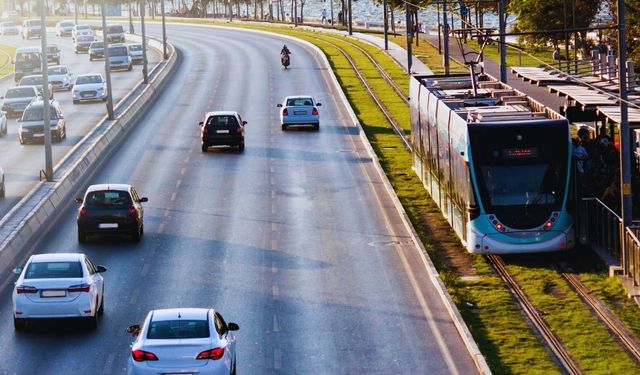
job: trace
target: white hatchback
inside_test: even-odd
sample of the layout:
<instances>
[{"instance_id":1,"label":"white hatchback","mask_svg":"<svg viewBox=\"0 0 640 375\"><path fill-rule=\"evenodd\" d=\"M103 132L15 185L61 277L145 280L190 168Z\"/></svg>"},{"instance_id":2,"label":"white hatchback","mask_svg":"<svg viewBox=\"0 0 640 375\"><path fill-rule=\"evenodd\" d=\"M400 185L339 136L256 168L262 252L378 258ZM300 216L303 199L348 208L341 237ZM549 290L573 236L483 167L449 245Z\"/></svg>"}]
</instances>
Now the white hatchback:
<instances>
[{"instance_id":1,"label":"white hatchback","mask_svg":"<svg viewBox=\"0 0 640 375\"><path fill-rule=\"evenodd\" d=\"M276 104L280 108L280 121L282 130L286 130L289 125L312 125L315 130L319 129L320 120L318 107L321 106L321 103L316 102L314 98L310 96L298 95L300 96L287 96L281 104Z\"/></svg>"},{"instance_id":2,"label":"white hatchback","mask_svg":"<svg viewBox=\"0 0 640 375\"><path fill-rule=\"evenodd\" d=\"M91 328L97 328L98 317L104 310L104 282L101 273L106 272L106 267L100 265L96 266L83 254L79 253L33 254L27 262L24 268L18 268L14 271L20 275L13 290L14 324L16 330L24 329L28 319L70 318L83 318L87 319Z\"/></svg>"},{"instance_id":3,"label":"white hatchback","mask_svg":"<svg viewBox=\"0 0 640 375\"><path fill-rule=\"evenodd\" d=\"M223 375L236 374L236 345L234 331L240 329L236 323L226 323L220 314L213 309L195 308L177 308L173 309L152 310L148 314L142 326L136 325L128 327L128 332L132 333L136 338L131 347L132 351L129 363L129 374L197 374L201 375L210 374Z\"/></svg>"}]
</instances>

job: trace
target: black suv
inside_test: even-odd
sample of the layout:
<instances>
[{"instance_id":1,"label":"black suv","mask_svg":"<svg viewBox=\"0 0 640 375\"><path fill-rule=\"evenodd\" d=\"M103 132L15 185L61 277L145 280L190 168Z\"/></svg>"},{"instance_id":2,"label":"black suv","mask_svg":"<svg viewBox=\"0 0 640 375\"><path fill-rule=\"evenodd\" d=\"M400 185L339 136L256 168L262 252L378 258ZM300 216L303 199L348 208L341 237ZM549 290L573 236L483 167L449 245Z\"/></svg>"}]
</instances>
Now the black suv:
<instances>
[{"instance_id":1,"label":"black suv","mask_svg":"<svg viewBox=\"0 0 640 375\"><path fill-rule=\"evenodd\" d=\"M224 145L233 146L237 146L240 151L244 151L244 126L248 123L242 120L239 114L234 111L217 111L215 112L210 112L206 114L203 121L199 122L201 128L202 152L206 152L210 146Z\"/></svg>"},{"instance_id":2,"label":"black suv","mask_svg":"<svg viewBox=\"0 0 640 375\"><path fill-rule=\"evenodd\" d=\"M47 57L48 63L55 63L55 65L59 65L60 63L60 57L61 53L59 48L55 45L48 45L47 48Z\"/></svg>"}]
</instances>

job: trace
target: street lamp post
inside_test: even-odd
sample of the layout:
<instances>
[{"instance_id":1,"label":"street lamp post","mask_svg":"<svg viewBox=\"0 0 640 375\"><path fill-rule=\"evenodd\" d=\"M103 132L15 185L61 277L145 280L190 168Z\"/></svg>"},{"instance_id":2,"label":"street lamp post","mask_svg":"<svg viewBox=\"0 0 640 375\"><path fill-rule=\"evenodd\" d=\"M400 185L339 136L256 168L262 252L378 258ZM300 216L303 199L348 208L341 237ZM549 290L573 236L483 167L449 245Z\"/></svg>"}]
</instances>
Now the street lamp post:
<instances>
[{"instance_id":1,"label":"street lamp post","mask_svg":"<svg viewBox=\"0 0 640 375\"><path fill-rule=\"evenodd\" d=\"M142 0L140 9L141 19L142 46L143 60L143 65L142 69L143 75L143 83L148 83L148 69L147 64L148 64L146 51L147 45L146 41L145 22L144 18L145 16L145 2L146 1Z\"/></svg>"},{"instance_id":2,"label":"street lamp post","mask_svg":"<svg viewBox=\"0 0 640 375\"><path fill-rule=\"evenodd\" d=\"M353 32L352 27L352 0L348 0L348 34L351 35L352 35Z\"/></svg>"},{"instance_id":3,"label":"street lamp post","mask_svg":"<svg viewBox=\"0 0 640 375\"><path fill-rule=\"evenodd\" d=\"M134 34L134 27L132 17L132 11L133 1L131 0L129 2L129 32L130 34Z\"/></svg>"},{"instance_id":4,"label":"street lamp post","mask_svg":"<svg viewBox=\"0 0 640 375\"><path fill-rule=\"evenodd\" d=\"M106 9L105 0L102 0L101 7L102 19L103 41L103 52L105 64L105 74L107 94L107 103L106 103L108 118L109 120L113 120L114 117L113 102L111 84L111 73L110 69L108 43L106 28Z\"/></svg>"},{"instance_id":5,"label":"street lamp post","mask_svg":"<svg viewBox=\"0 0 640 375\"><path fill-rule=\"evenodd\" d=\"M388 7L387 0L383 0L383 18L384 36L384 40L385 50L388 50Z\"/></svg>"},{"instance_id":6,"label":"street lamp post","mask_svg":"<svg viewBox=\"0 0 640 375\"><path fill-rule=\"evenodd\" d=\"M167 53L167 39L166 35L165 18L165 6L164 1L166 0L160 0L161 2L162 23L162 27L163 45L163 59L165 60L168 58Z\"/></svg>"},{"instance_id":7,"label":"street lamp post","mask_svg":"<svg viewBox=\"0 0 640 375\"><path fill-rule=\"evenodd\" d=\"M42 93L43 109L44 131L45 165L45 177L48 182L52 182L53 180L52 151L52 145L50 121L50 115L49 117L50 108L48 86L48 66L46 34L46 15L45 2L44 0L40 0L41 22L41 53L43 82Z\"/></svg>"}]
</instances>

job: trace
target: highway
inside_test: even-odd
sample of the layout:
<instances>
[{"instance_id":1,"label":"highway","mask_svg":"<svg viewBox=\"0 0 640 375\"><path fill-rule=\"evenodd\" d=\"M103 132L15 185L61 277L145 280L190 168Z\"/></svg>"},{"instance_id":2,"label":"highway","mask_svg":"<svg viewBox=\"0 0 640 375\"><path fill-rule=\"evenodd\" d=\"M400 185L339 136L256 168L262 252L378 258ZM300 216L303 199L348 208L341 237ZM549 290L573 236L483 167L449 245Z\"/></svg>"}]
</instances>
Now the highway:
<instances>
[{"instance_id":1,"label":"highway","mask_svg":"<svg viewBox=\"0 0 640 375\"><path fill-rule=\"evenodd\" d=\"M44 149L43 144L32 144L20 145L18 139L18 128L17 119L13 118L8 120L8 135L0 138L0 165L5 170L7 194L6 199L0 199L0 217L4 216L39 180L39 171L45 168ZM72 93L68 91L56 91L53 98L61 104L67 127L67 138L59 143L53 142L53 161L54 167L106 114L106 104L102 102L88 102L76 105L72 104ZM104 75L104 60L89 61L89 57L86 53L74 54L71 37L56 37L53 29L49 28L47 34L47 43L57 45L61 50L61 64L67 65L74 76L86 73L100 73ZM114 104L124 97L142 78L142 70L141 65L134 65L133 72L112 72L112 83ZM41 39L22 40L19 35L14 36L0 36L0 43L16 46L24 46L29 45L40 46ZM0 81L0 95L4 95L9 87L15 86L13 77ZM159 61L160 56L154 49L149 49L149 70Z\"/></svg>"},{"instance_id":2,"label":"highway","mask_svg":"<svg viewBox=\"0 0 640 375\"><path fill-rule=\"evenodd\" d=\"M424 266L407 258L400 247L411 241L342 102L329 81L329 73L316 54L297 42L248 32L169 25L168 36L181 53L181 67L139 126L87 184L109 182L132 183L142 196L150 197L145 210L145 235L140 243L106 239L81 245L77 243L75 217L77 206L71 201L55 223L26 254L57 252L85 252L95 263L107 266L105 315L94 333L74 328L72 324L46 324L28 332L13 332L11 294L13 275L5 276L0 291L0 348L0 374L120 374L126 369L132 337L124 331L129 324L141 323L149 309L171 307L215 307L229 321L238 322L238 372L242 374L470 374L478 372L451 319L430 282ZM246 121L246 151L214 150L205 154L200 151L198 122L207 110L237 109ZM322 102L320 131L302 130L280 131L276 105L285 95L309 93ZM285 71L280 66L278 52L285 42L292 51L292 67ZM150 34L159 34L159 26L149 25ZM15 126L11 126L9 139L15 138Z\"/></svg>"}]
</instances>

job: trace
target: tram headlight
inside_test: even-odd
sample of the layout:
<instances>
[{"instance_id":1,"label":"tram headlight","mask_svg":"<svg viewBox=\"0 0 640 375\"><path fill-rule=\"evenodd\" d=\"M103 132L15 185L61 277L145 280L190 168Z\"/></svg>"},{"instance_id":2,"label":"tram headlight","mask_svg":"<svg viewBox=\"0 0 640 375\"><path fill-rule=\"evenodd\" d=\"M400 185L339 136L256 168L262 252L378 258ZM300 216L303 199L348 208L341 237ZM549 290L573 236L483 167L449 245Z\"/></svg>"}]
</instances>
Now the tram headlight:
<instances>
[{"instance_id":1,"label":"tram headlight","mask_svg":"<svg viewBox=\"0 0 640 375\"><path fill-rule=\"evenodd\" d=\"M558 217L558 213L557 212L553 212L551 218L545 222L545 223L543 226L543 230L549 230L552 228L556 221Z\"/></svg>"}]
</instances>

